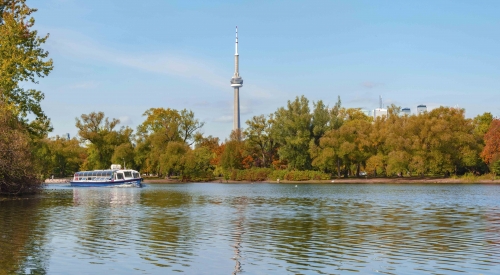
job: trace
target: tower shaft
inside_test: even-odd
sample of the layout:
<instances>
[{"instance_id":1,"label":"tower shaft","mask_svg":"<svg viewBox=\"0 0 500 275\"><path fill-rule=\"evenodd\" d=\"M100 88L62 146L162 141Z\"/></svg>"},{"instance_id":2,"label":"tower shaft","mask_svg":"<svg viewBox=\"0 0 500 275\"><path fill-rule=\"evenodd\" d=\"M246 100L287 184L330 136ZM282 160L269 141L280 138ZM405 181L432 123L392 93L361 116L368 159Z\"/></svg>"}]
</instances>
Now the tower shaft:
<instances>
[{"instance_id":1,"label":"tower shaft","mask_svg":"<svg viewBox=\"0 0 500 275\"><path fill-rule=\"evenodd\" d=\"M239 87L235 87L234 90L234 113L233 130L241 129L240 128L240 119L239 100Z\"/></svg>"},{"instance_id":2,"label":"tower shaft","mask_svg":"<svg viewBox=\"0 0 500 275\"><path fill-rule=\"evenodd\" d=\"M238 42L238 30L236 26L235 54L235 69L234 74L231 80L231 85L234 89L234 109L233 126L233 130L236 130L235 131L240 129L240 117L239 94L239 88L243 86L243 79L240 77L239 72L239 65Z\"/></svg>"}]
</instances>

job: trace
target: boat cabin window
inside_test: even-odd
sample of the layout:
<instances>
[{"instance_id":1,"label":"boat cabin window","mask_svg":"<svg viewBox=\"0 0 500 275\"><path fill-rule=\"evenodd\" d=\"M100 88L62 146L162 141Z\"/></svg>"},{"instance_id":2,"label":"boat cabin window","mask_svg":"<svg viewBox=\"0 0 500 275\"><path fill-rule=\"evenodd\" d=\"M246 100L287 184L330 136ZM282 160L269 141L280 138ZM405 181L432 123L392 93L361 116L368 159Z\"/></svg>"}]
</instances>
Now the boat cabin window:
<instances>
[{"instance_id":1,"label":"boat cabin window","mask_svg":"<svg viewBox=\"0 0 500 275\"><path fill-rule=\"evenodd\" d=\"M132 177L132 172L128 171L125 171L124 174L126 178L128 178Z\"/></svg>"},{"instance_id":2,"label":"boat cabin window","mask_svg":"<svg viewBox=\"0 0 500 275\"><path fill-rule=\"evenodd\" d=\"M135 172L133 174L134 178L140 178L140 177L139 173Z\"/></svg>"},{"instance_id":3,"label":"boat cabin window","mask_svg":"<svg viewBox=\"0 0 500 275\"><path fill-rule=\"evenodd\" d=\"M123 174L124 173L116 173L116 179L124 179Z\"/></svg>"}]
</instances>

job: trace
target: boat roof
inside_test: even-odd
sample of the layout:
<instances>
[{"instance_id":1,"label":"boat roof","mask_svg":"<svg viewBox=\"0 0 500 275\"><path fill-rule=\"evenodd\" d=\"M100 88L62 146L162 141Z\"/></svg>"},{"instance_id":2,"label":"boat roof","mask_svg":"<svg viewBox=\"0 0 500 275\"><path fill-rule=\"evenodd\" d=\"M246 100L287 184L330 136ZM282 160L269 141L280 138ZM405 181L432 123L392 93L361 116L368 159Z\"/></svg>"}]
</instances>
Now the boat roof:
<instances>
[{"instance_id":1,"label":"boat roof","mask_svg":"<svg viewBox=\"0 0 500 275\"><path fill-rule=\"evenodd\" d=\"M123 171L127 171L138 172L137 170L129 169L107 169L103 170L91 170L83 171L79 171L76 173L89 172L108 172Z\"/></svg>"}]
</instances>

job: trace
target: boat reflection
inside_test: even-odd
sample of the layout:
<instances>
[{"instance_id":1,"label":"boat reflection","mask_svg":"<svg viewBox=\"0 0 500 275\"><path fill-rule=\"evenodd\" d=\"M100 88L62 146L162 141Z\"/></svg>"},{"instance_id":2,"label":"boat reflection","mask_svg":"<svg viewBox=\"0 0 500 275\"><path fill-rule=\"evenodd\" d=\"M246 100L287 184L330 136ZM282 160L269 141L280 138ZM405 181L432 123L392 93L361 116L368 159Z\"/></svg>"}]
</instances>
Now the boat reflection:
<instances>
[{"instance_id":1,"label":"boat reflection","mask_svg":"<svg viewBox=\"0 0 500 275\"><path fill-rule=\"evenodd\" d=\"M80 205L89 206L111 206L132 205L140 203L140 189L139 191L135 188L124 188L111 187L107 188L73 188L73 204L76 206Z\"/></svg>"}]
</instances>

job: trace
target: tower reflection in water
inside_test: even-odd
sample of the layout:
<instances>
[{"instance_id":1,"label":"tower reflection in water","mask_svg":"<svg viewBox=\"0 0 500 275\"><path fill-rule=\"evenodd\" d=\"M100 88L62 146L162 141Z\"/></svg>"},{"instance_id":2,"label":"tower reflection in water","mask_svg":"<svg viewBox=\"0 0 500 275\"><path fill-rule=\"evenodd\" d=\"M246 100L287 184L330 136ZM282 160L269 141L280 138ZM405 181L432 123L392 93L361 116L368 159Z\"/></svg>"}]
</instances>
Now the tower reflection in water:
<instances>
[{"instance_id":1,"label":"tower reflection in water","mask_svg":"<svg viewBox=\"0 0 500 275\"><path fill-rule=\"evenodd\" d=\"M234 257L235 265L234 269L233 274L236 274L242 272L241 261L239 260L243 257L241 255L242 241L242 237L245 232L245 225L244 227L245 219L245 214L248 203L248 199L245 197L236 198L234 203L236 206L236 218L233 223L234 225L234 231L233 236L234 242L233 246L234 250Z\"/></svg>"}]
</instances>

